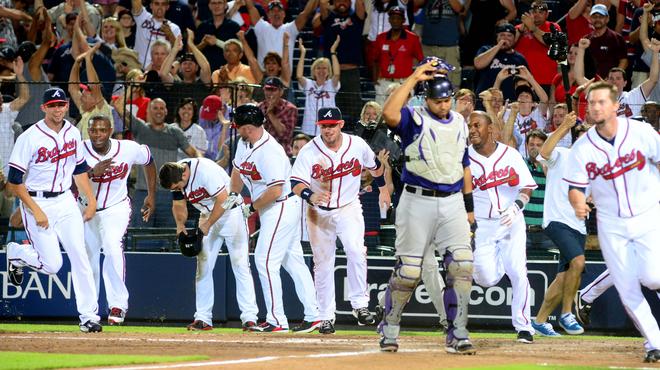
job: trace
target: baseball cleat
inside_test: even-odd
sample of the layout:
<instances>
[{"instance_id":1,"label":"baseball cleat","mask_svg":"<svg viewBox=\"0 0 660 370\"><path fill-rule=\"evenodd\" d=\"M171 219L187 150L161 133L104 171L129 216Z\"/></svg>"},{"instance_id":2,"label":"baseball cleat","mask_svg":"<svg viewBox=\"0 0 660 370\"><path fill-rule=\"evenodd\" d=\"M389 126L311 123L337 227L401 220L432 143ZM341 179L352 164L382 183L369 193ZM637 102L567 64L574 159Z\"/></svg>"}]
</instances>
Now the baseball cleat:
<instances>
[{"instance_id":1,"label":"baseball cleat","mask_svg":"<svg viewBox=\"0 0 660 370\"><path fill-rule=\"evenodd\" d=\"M85 333L89 333L102 332L102 326L97 322L92 320L88 320L88 321L79 325L80 331Z\"/></svg>"},{"instance_id":2,"label":"baseball cleat","mask_svg":"<svg viewBox=\"0 0 660 370\"><path fill-rule=\"evenodd\" d=\"M320 327L322 322L321 320L318 320L314 321L305 321L301 322L298 326L295 326L292 330L293 333L310 333L314 331Z\"/></svg>"},{"instance_id":3,"label":"baseball cleat","mask_svg":"<svg viewBox=\"0 0 660 370\"><path fill-rule=\"evenodd\" d=\"M528 331L519 331L517 335L517 342L522 343L528 344L532 344L533 342L533 335Z\"/></svg>"},{"instance_id":4,"label":"baseball cleat","mask_svg":"<svg viewBox=\"0 0 660 370\"><path fill-rule=\"evenodd\" d=\"M187 330L190 331L206 331L213 330L213 326L206 323L201 320L194 320L191 324L187 325Z\"/></svg>"},{"instance_id":5,"label":"baseball cleat","mask_svg":"<svg viewBox=\"0 0 660 370\"><path fill-rule=\"evenodd\" d=\"M288 333L289 329L281 326L277 326L269 323L268 322L265 322L250 330L252 331L262 333Z\"/></svg>"},{"instance_id":6,"label":"baseball cleat","mask_svg":"<svg viewBox=\"0 0 660 370\"><path fill-rule=\"evenodd\" d=\"M374 317L369 311L367 307L361 307L363 308L353 309L352 313L355 318L357 319L358 323L359 326L372 325L374 325L376 321Z\"/></svg>"},{"instance_id":7,"label":"baseball cleat","mask_svg":"<svg viewBox=\"0 0 660 370\"><path fill-rule=\"evenodd\" d=\"M531 324L535 331L542 336L551 337L561 337L561 334L560 334L556 332L551 324L547 322L543 323L537 323L536 321L532 320Z\"/></svg>"},{"instance_id":8,"label":"baseball cleat","mask_svg":"<svg viewBox=\"0 0 660 370\"><path fill-rule=\"evenodd\" d=\"M253 328L257 328L258 326L255 321L247 321L242 324L242 330L245 331L253 331ZM261 330L255 329L256 331L260 331Z\"/></svg>"},{"instance_id":9,"label":"baseball cleat","mask_svg":"<svg viewBox=\"0 0 660 370\"><path fill-rule=\"evenodd\" d=\"M644 362L649 363L655 363L660 361L660 349L656 349L648 351L644 359Z\"/></svg>"},{"instance_id":10,"label":"baseball cleat","mask_svg":"<svg viewBox=\"0 0 660 370\"><path fill-rule=\"evenodd\" d=\"M396 339L390 338L382 337L380 341L380 350L384 352L397 352L399 347Z\"/></svg>"},{"instance_id":11,"label":"baseball cleat","mask_svg":"<svg viewBox=\"0 0 660 370\"><path fill-rule=\"evenodd\" d=\"M10 253L10 249L19 247L18 243L12 242L7 244L6 250L7 274L10 283L16 286L20 286L23 281L24 272L23 271L23 267L19 266L15 266L10 260L9 255L15 253Z\"/></svg>"},{"instance_id":12,"label":"baseball cleat","mask_svg":"<svg viewBox=\"0 0 660 370\"><path fill-rule=\"evenodd\" d=\"M454 338L450 343L446 345L445 350L448 353L453 354L468 355L472 355L476 353L476 349L469 339L458 339Z\"/></svg>"},{"instance_id":13,"label":"baseball cleat","mask_svg":"<svg viewBox=\"0 0 660 370\"><path fill-rule=\"evenodd\" d=\"M580 291L578 291L574 300L575 311L576 313L575 315L578 322L586 326L590 324L590 313L592 306L591 304L586 302L582 299L582 295Z\"/></svg>"},{"instance_id":14,"label":"baseball cleat","mask_svg":"<svg viewBox=\"0 0 660 370\"><path fill-rule=\"evenodd\" d=\"M571 313L566 313L561 316L558 322L560 327L569 335L579 335L584 333L583 327L576 321L576 317Z\"/></svg>"},{"instance_id":15,"label":"baseball cleat","mask_svg":"<svg viewBox=\"0 0 660 370\"><path fill-rule=\"evenodd\" d=\"M332 321L330 320L323 320L320 325L319 329L319 333L324 334L333 334L335 333L335 329Z\"/></svg>"},{"instance_id":16,"label":"baseball cleat","mask_svg":"<svg viewBox=\"0 0 660 370\"><path fill-rule=\"evenodd\" d=\"M110 313L108 317L108 324L111 325L120 325L124 322L125 316L125 311L121 309L116 307L112 307L110 311Z\"/></svg>"}]
</instances>

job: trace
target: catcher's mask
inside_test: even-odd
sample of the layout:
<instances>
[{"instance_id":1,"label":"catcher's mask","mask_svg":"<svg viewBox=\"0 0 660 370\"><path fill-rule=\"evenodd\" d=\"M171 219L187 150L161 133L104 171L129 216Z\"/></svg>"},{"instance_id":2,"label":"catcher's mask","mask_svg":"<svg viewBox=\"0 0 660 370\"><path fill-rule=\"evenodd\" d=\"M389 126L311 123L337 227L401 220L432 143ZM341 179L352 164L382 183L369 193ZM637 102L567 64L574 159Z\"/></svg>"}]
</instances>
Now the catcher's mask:
<instances>
[{"instance_id":1,"label":"catcher's mask","mask_svg":"<svg viewBox=\"0 0 660 370\"><path fill-rule=\"evenodd\" d=\"M201 252L202 248L202 240L204 236L200 229L187 229L187 235L181 232L178 236L178 242L181 254L187 257L195 257Z\"/></svg>"}]
</instances>

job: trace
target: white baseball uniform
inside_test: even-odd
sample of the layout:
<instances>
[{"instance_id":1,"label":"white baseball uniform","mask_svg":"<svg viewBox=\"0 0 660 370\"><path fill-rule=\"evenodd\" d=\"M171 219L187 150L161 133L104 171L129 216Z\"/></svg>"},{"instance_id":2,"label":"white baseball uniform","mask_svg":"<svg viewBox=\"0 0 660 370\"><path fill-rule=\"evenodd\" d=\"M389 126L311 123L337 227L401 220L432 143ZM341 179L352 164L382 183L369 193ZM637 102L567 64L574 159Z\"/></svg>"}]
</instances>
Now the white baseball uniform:
<instances>
[{"instance_id":1,"label":"white baseball uniform","mask_svg":"<svg viewBox=\"0 0 660 370\"><path fill-rule=\"evenodd\" d=\"M512 308L512 323L517 332L524 331L534 333L531 323L529 288L526 263L526 236L525 223L522 211L518 213L511 227L500 224L500 213L513 203L521 189L533 189L537 187L522 157L515 149L498 142L496 150L488 157L481 156L471 145L468 149L470 160L470 168L473 178L473 191L475 216L478 226L475 236L474 267L474 279L480 286L489 287L497 284L506 272L513 287Z\"/></svg>"},{"instance_id":2,"label":"white baseball uniform","mask_svg":"<svg viewBox=\"0 0 660 370\"><path fill-rule=\"evenodd\" d=\"M364 243L365 228L362 207L358 195L360 188L362 169L376 170L375 154L365 141L359 137L342 133L342 144L337 151L330 150L319 135L301 149L292 170L291 180L301 182L313 192L327 191L331 194L329 202L320 207L307 206L307 226L314 259L314 279L319 307L319 320L334 320L336 307L334 274L336 242L337 236L341 240L347 260L348 296L354 309L368 307L369 300L367 278L366 247Z\"/></svg>"},{"instance_id":3,"label":"white baseball uniform","mask_svg":"<svg viewBox=\"0 0 660 370\"><path fill-rule=\"evenodd\" d=\"M622 92L618 99L619 107L617 111L617 116L625 118L626 117L638 116L641 112L641 108L647 100L643 93L641 85L636 87L629 91Z\"/></svg>"},{"instance_id":4,"label":"white baseball uniform","mask_svg":"<svg viewBox=\"0 0 660 370\"><path fill-rule=\"evenodd\" d=\"M26 174L24 183L29 193L48 218L49 225L47 229L37 226L33 213L21 202L21 210L26 232L31 244L22 245L7 257L15 266L27 266L39 272L47 274L57 274L63 262L59 247L61 243L70 261L77 308L81 322L99 321L96 287L84 244L83 217L71 192L72 177L75 167L85 162L81 144L80 132L69 122L65 120L59 132L55 132L48 127L44 120L40 120L18 137L10 158L10 166Z\"/></svg>"},{"instance_id":5,"label":"white baseball uniform","mask_svg":"<svg viewBox=\"0 0 660 370\"><path fill-rule=\"evenodd\" d=\"M304 320L311 322L318 320L318 310L314 285L309 269L304 261L300 239L301 198L292 195L289 179L291 168L290 162L283 148L265 129L261 138L254 145L242 140L238 143L233 165L240 174L242 181L249 189L252 199L256 200L271 186L282 185L282 194L275 202L259 210L261 226L255 253L255 261L260 278L267 310L267 323L289 329L283 306L280 268L284 267L294 281L296 292L304 308Z\"/></svg>"},{"instance_id":6,"label":"white baseball uniform","mask_svg":"<svg viewBox=\"0 0 660 370\"><path fill-rule=\"evenodd\" d=\"M660 238L660 175L656 166L660 159L660 137L650 125L618 116L618 125L616 135L612 143L604 140L593 127L575 143L571 152L570 161L573 165L566 172L564 178L570 185L577 187L591 187L592 197L598 211L598 239L607 266L626 310L640 332L646 339L645 346L647 350L660 349L660 330L656 319L642 293L640 283L652 290L660 290L660 269L656 268L660 257L658 245Z\"/></svg>"},{"instance_id":7,"label":"white baseball uniform","mask_svg":"<svg viewBox=\"0 0 660 370\"><path fill-rule=\"evenodd\" d=\"M86 161L90 167L94 167L100 161L112 159L112 163L101 176L90 176L92 190L97 202L97 212L94 218L84 225L87 252L96 283L97 297L100 290L100 254L102 249L104 255L103 270L103 279L106 292L106 297L109 309L115 307L127 312L129 294L125 282L126 268L125 264L123 238L129 224L131 212L131 207L127 189L127 182L133 164L146 165L151 162L151 155L148 147L129 140L118 140L110 139L110 146L108 152L102 155L95 151L90 140L83 141L83 153ZM84 208L86 204L85 199L79 199Z\"/></svg>"},{"instance_id":8,"label":"white baseball uniform","mask_svg":"<svg viewBox=\"0 0 660 370\"><path fill-rule=\"evenodd\" d=\"M210 228L208 234L202 239L202 251L197 255L196 294L196 310L194 318L212 326L212 310L215 297L214 293L213 272L217 257L224 242L227 246L233 271L236 281L236 296L243 323L250 321L257 322L258 307L256 301L254 284L250 270L249 259L249 232L240 207L236 207L227 210ZM185 187L182 191L184 198L200 211L200 223L209 216L215 204L216 196L222 192L226 192L230 179L226 172L212 160L205 158L190 158L177 162L187 164L190 170L190 177Z\"/></svg>"}]
</instances>

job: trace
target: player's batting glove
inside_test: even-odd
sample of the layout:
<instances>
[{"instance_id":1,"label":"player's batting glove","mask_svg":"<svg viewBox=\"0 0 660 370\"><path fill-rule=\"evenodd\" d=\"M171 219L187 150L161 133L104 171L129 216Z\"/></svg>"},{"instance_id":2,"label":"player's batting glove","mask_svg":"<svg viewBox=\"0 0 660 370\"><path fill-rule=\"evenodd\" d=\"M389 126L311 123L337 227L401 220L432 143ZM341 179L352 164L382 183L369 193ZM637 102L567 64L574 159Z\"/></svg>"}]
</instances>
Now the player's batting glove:
<instances>
[{"instance_id":1,"label":"player's batting glove","mask_svg":"<svg viewBox=\"0 0 660 370\"><path fill-rule=\"evenodd\" d=\"M508 208L501 212L500 224L505 226L510 227L513 223L518 214L520 213L521 209L518 205L518 204L514 202Z\"/></svg>"},{"instance_id":2,"label":"player's batting glove","mask_svg":"<svg viewBox=\"0 0 660 370\"><path fill-rule=\"evenodd\" d=\"M239 194L235 192L230 192L229 195L222 205L222 208L226 210L230 209L238 205L244 204L243 203L243 197Z\"/></svg>"},{"instance_id":3,"label":"player's batting glove","mask_svg":"<svg viewBox=\"0 0 660 370\"><path fill-rule=\"evenodd\" d=\"M246 219L250 217L250 215L256 211L253 206L252 204L242 204L241 207L241 209L243 213L244 218L246 218Z\"/></svg>"}]
</instances>

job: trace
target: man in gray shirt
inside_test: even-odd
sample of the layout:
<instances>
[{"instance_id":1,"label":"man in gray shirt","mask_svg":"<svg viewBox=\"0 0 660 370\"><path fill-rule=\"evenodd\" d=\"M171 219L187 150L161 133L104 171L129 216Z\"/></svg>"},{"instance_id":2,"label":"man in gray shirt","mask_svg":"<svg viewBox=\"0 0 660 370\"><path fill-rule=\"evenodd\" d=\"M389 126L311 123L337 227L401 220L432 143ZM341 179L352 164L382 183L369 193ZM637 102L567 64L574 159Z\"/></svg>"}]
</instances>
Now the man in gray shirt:
<instances>
[{"instance_id":1,"label":"man in gray shirt","mask_svg":"<svg viewBox=\"0 0 660 370\"><path fill-rule=\"evenodd\" d=\"M175 124L164 123L167 112L166 104L162 99L158 98L150 101L148 109L148 115L150 122L145 122L133 116L129 117L131 130L135 141L148 146L157 169L165 162L177 162L177 150L180 149L190 157L200 157L199 153L189 142L180 128ZM146 180L142 172L138 171L137 183L132 198L132 212L131 227L175 227L175 223L171 214L172 200L170 191L159 188L156 193L156 209L159 211L154 213L148 222L142 221L140 208L147 193L147 187ZM115 101L115 108L122 117L124 112L121 98Z\"/></svg>"}]
</instances>

